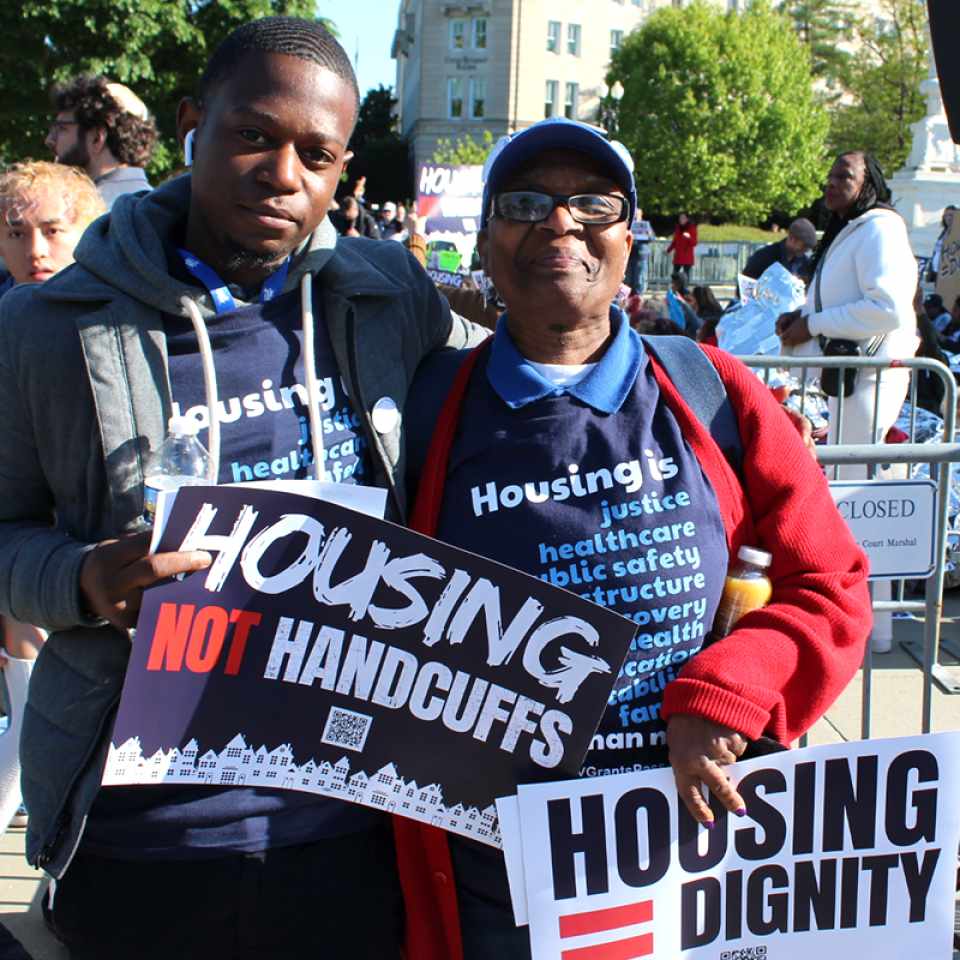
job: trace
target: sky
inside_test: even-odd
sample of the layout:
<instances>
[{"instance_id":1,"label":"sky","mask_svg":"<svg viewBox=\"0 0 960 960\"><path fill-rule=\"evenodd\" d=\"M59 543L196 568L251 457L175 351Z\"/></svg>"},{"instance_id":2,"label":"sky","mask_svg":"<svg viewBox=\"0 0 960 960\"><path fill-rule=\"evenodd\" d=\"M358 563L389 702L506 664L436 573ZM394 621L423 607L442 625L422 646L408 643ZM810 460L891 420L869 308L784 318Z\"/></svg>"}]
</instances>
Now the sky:
<instances>
[{"instance_id":1,"label":"sky","mask_svg":"<svg viewBox=\"0 0 960 960\"><path fill-rule=\"evenodd\" d=\"M317 0L318 14L333 21L340 36L340 41L355 66L361 96L365 95L368 90L382 84L387 87L396 85L396 62L390 56L392 41L396 28L399 0Z\"/></svg>"}]
</instances>

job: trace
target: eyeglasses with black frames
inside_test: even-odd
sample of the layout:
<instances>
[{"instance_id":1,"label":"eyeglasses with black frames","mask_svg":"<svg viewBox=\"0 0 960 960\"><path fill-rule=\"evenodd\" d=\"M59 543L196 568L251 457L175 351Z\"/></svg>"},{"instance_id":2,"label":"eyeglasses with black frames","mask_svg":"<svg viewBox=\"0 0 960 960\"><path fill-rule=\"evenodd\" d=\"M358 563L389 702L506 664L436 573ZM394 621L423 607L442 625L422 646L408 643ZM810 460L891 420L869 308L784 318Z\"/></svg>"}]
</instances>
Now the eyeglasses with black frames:
<instances>
[{"instance_id":1,"label":"eyeglasses with black frames","mask_svg":"<svg viewBox=\"0 0 960 960\"><path fill-rule=\"evenodd\" d=\"M629 203L626 197L606 194L583 194L568 196L557 196L531 191L511 191L493 195L492 214L510 221L532 223L541 222L549 218L558 205L565 207L576 222L585 224L602 225L612 224L626 220L629 212Z\"/></svg>"}]
</instances>

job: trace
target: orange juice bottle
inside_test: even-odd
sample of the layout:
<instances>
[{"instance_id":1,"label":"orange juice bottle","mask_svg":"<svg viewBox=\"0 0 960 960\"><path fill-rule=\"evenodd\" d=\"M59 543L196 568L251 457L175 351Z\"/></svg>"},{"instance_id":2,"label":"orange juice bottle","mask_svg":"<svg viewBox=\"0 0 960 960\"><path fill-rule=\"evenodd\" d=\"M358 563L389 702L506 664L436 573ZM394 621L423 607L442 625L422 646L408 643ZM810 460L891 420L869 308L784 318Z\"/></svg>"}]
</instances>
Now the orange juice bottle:
<instances>
[{"instance_id":1,"label":"orange juice bottle","mask_svg":"<svg viewBox=\"0 0 960 960\"><path fill-rule=\"evenodd\" d=\"M750 611L764 607L769 602L772 592L772 584L765 571L772 561L772 555L760 549L744 546L738 551L738 562L727 574L713 626L714 637L725 637L730 633L741 616Z\"/></svg>"}]
</instances>

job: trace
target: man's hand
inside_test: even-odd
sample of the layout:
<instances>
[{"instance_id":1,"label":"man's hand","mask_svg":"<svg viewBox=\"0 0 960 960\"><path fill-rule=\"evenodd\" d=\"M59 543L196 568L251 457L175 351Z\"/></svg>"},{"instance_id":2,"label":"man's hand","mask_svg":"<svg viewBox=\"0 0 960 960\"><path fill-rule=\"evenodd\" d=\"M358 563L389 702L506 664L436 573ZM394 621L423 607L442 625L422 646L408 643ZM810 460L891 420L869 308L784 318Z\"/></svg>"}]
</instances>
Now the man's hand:
<instances>
[{"instance_id":1,"label":"man's hand","mask_svg":"<svg viewBox=\"0 0 960 960\"><path fill-rule=\"evenodd\" d=\"M807 318L800 315L799 311L794 311L787 313L781 314L776 324L776 330L783 346L796 346L812 339L812 335L809 330Z\"/></svg>"},{"instance_id":2,"label":"man's hand","mask_svg":"<svg viewBox=\"0 0 960 960\"><path fill-rule=\"evenodd\" d=\"M713 814L701 791L701 781L716 795L727 809L741 816L745 813L745 804L721 768L736 761L744 752L748 744L747 740L736 731L700 717L683 714L673 714L667 723L667 738L670 762L673 769L679 795L694 818L700 823L713 823Z\"/></svg>"},{"instance_id":3,"label":"man's hand","mask_svg":"<svg viewBox=\"0 0 960 960\"><path fill-rule=\"evenodd\" d=\"M144 588L169 577L209 567L212 561L211 555L204 551L174 552L148 555L151 536L149 531L102 542L87 554L81 569L80 580L81 599L84 609L122 629L135 628L141 604Z\"/></svg>"}]
</instances>

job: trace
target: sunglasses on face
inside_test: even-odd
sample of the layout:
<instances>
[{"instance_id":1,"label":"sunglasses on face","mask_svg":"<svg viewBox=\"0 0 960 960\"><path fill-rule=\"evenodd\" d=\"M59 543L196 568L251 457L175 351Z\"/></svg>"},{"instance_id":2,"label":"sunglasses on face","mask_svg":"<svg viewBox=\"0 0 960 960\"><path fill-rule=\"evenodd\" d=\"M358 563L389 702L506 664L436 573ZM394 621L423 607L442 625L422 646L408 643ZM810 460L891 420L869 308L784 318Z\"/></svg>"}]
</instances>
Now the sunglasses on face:
<instances>
[{"instance_id":1,"label":"sunglasses on face","mask_svg":"<svg viewBox=\"0 0 960 960\"><path fill-rule=\"evenodd\" d=\"M626 220L629 212L629 201L623 196L603 194L583 194L568 196L557 196L531 191L513 191L496 194L493 199L493 215L509 221L533 223L545 221L559 205L565 207L576 222L587 224L610 224Z\"/></svg>"}]
</instances>

